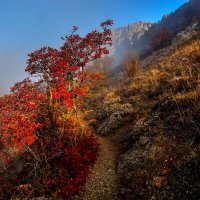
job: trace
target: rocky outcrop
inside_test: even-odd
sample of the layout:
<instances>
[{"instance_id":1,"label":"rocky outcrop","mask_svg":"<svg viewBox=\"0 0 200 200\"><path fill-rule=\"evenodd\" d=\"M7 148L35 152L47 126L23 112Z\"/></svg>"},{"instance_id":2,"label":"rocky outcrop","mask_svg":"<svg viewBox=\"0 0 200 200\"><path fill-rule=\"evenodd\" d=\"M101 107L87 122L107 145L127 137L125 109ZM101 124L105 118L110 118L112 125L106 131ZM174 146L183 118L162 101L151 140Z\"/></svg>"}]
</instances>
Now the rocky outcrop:
<instances>
[{"instance_id":1,"label":"rocky outcrop","mask_svg":"<svg viewBox=\"0 0 200 200\"><path fill-rule=\"evenodd\" d=\"M130 120L134 118L135 111L134 110L132 105L128 103L122 103L121 98L120 96L112 92L108 92L103 99L103 103L96 107L92 114L95 118L95 122L93 124L98 135L107 136L111 134L116 130L122 126L123 126L124 122L130 121Z\"/></svg>"},{"instance_id":2,"label":"rocky outcrop","mask_svg":"<svg viewBox=\"0 0 200 200\"><path fill-rule=\"evenodd\" d=\"M131 104L123 104L125 105L120 105L116 111L110 113L112 114L108 115L107 119L104 120L102 124L101 123L98 129L97 128L97 133L104 136L108 135L118 128L122 126L124 122L130 121L133 118L134 114L133 109Z\"/></svg>"},{"instance_id":3,"label":"rocky outcrop","mask_svg":"<svg viewBox=\"0 0 200 200\"><path fill-rule=\"evenodd\" d=\"M142 44L140 44L138 43L141 37L152 27L153 23L146 23L141 21L136 23L130 24L128 26L115 29L112 30L112 37L113 45L111 48L111 54L113 54L115 56L120 56L121 52L123 54L126 52L124 51L133 50L137 51L142 48Z\"/></svg>"}]
</instances>

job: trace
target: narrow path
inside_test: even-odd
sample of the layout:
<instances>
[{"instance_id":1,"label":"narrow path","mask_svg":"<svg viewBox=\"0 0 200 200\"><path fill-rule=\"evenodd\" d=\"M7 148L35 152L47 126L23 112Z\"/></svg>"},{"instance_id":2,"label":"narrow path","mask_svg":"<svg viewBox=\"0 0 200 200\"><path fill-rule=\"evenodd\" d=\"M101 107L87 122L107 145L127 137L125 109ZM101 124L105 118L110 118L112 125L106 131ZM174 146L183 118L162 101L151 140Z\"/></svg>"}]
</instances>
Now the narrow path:
<instances>
[{"instance_id":1,"label":"narrow path","mask_svg":"<svg viewBox=\"0 0 200 200\"><path fill-rule=\"evenodd\" d=\"M117 199L117 193L118 189L117 178L115 171L116 161L119 151L117 146L112 137L103 137L97 136L98 141L100 145L100 150L99 155L97 161L94 166L91 170L86 182L86 183L83 189L78 195L73 197L73 200L113 200Z\"/></svg>"}]
</instances>

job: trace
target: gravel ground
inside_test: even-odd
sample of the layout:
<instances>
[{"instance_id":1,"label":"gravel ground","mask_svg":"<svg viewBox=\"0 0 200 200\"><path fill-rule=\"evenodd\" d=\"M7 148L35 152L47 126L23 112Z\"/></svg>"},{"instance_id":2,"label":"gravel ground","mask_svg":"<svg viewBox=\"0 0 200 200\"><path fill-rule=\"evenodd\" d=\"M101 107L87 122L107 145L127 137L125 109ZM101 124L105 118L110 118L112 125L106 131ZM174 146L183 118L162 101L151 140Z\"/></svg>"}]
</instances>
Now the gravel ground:
<instances>
[{"instance_id":1,"label":"gravel ground","mask_svg":"<svg viewBox=\"0 0 200 200\"><path fill-rule=\"evenodd\" d=\"M92 169L87 179L86 184L81 192L77 195L72 198L72 200L117 200L118 187L117 180L116 172L115 171L116 161L118 154L118 150L117 146L112 139L113 138L106 137L102 137L98 136L98 141L100 145L100 149L99 156L96 163Z\"/></svg>"}]
</instances>

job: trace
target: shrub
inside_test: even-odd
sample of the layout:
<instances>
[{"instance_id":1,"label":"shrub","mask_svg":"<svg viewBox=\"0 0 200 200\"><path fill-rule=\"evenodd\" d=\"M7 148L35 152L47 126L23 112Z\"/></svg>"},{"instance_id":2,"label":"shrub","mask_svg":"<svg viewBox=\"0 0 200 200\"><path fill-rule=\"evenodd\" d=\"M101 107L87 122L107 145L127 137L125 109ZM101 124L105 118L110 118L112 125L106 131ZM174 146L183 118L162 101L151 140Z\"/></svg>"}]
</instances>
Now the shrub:
<instances>
[{"instance_id":1,"label":"shrub","mask_svg":"<svg viewBox=\"0 0 200 200\"><path fill-rule=\"evenodd\" d=\"M0 98L0 133L3 149L1 155L7 155L2 161L5 165L0 166L0 176L2 175L4 179L0 193L4 192L3 198L7 198L13 196L17 198L30 198L30 196L49 195L64 197L71 195L79 190L80 186L83 184L89 169L96 159L98 146L94 137L83 129L77 114L81 109L86 93L89 89L89 82L99 76L85 71L85 65L99 58L103 55L109 53L106 46L111 45L111 32L108 28L113 22L109 20L100 24L104 31L100 32L95 30L83 37L77 35L77 27L73 27L72 33L63 38L64 43L59 49L55 49L48 47L44 47L30 54L27 62L27 66L26 70L30 76L37 77L37 81L33 81L28 78L14 85L11 89L11 93Z\"/></svg>"},{"instance_id":2,"label":"shrub","mask_svg":"<svg viewBox=\"0 0 200 200\"><path fill-rule=\"evenodd\" d=\"M9 182L4 182L0 180L2 183L2 188L0 191L7 195L3 197L5 198L9 196L13 198L22 198L42 196L51 196L63 198L64 197L68 197L77 192L84 183L90 168L94 163L96 161L98 149L98 145L93 135L89 134L80 136L76 140L68 135L66 134L63 138L55 142L50 139L38 140L33 143L30 147L31 151L27 151L18 156L18 164L23 166L19 172L13 167L17 164L13 161L8 165L9 173L13 170L18 173L15 176L9 179ZM35 157L31 154L34 152ZM7 178L9 175L7 173Z\"/></svg>"},{"instance_id":3,"label":"shrub","mask_svg":"<svg viewBox=\"0 0 200 200\"><path fill-rule=\"evenodd\" d=\"M141 64L139 60L139 57L135 54L128 53L125 55L124 62L124 69L125 75L129 76L127 77L132 77L138 74L139 71L140 73L141 68Z\"/></svg>"}]
</instances>

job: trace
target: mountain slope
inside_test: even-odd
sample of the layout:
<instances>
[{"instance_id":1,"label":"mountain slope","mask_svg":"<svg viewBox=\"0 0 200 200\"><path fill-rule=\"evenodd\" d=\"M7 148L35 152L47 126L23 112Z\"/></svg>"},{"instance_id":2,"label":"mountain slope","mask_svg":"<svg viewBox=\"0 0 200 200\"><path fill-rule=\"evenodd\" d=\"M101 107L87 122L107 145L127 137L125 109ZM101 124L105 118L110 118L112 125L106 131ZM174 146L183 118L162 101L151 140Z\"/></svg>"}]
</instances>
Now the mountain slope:
<instances>
[{"instance_id":1,"label":"mountain slope","mask_svg":"<svg viewBox=\"0 0 200 200\"><path fill-rule=\"evenodd\" d=\"M200 165L199 161L200 151L200 117L199 113L200 109L200 34L195 34L190 37L156 52L150 56L141 61L146 69L133 77L127 78L117 86L110 86L102 90L96 97L96 102L93 102L92 112L89 117L93 118L92 123L98 134L106 136L117 134L119 129L124 129L123 134L117 135L119 148L122 149L118 159L116 171L120 182L120 189L118 195L118 199L192 199L199 199L200 193Z\"/></svg>"},{"instance_id":2,"label":"mountain slope","mask_svg":"<svg viewBox=\"0 0 200 200\"><path fill-rule=\"evenodd\" d=\"M113 35L114 40L113 55L117 57L118 65L122 60L120 56L126 51L136 50L140 51L142 49L147 52L140 56L141 70L129 77L125 75L118 80L118 84L112 84L96 89L88 106L89 112L85 112L88 123L93 126L100 138L106 141L111 137L115 142L115 147L113 150L117 152L117 156L116 160L110 159L115 170L115 180L119 184L116 191L115 199L160 200L164 200L168 199L199 200L200 194L200 78L200 42L199 25L196 19L198 7L200 2L199 0L191 0L169 15L164 17L158 24L146 24L142 22L135 24L130 28L119 28ZM150 47L151 39L157 35L159 31L163 27L172 31L173 36L168 44L155 48ZM98 192L105 188L106 183L103 185L95 183L100 179L96 179L95 173L90 175L89 182L89 186L98 185ZM100 160L105 159L105 155L99 155L100 163L104 163ZM87 197L94 193L88 188ZM93 170L98 172L98 167ZM116 75L113 80L119 78Z\"/></svg>"}]
</instances>

